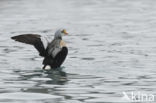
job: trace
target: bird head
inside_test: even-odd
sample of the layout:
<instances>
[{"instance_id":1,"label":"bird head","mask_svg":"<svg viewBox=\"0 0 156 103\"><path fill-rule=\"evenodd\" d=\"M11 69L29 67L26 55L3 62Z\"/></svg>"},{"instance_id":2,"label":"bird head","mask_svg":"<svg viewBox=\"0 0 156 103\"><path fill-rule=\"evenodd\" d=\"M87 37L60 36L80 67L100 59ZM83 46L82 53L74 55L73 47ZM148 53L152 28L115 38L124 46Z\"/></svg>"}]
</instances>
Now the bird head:
<instances>
[{"instance_id":1,"label":"bird head","mask_svg":"<svg viewBox=\"0 0 156 103\"><path fill-rule=\"evenodd\" d=\"M67 35L68 35L68 34L65 29L60 29L56 31L55 34L55 39L60 38L62 38L62 36Z\"/></svg>"}]
</instances>

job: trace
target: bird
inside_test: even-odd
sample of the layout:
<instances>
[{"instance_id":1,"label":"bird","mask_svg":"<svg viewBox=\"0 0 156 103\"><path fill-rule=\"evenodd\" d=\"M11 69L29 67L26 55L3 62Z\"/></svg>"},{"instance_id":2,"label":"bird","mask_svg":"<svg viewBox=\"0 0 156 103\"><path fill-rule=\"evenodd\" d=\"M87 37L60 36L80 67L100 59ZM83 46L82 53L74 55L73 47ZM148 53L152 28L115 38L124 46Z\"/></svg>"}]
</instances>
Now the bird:
<instances>
[{"instance_id":1,"label":"bird","mask_svg":"<svg viewBox=\"0 0 156 103\"><path fill-rule=\"evenodd\" d=\"M16 41L32 45L36 48L39 53L40 56L44 58L42 63L43 65L42 69L47 69L45 68L51 67L48 69L55 69L60 67L63 63L66 58L66 57L68 53L68 49L65 42L63 41L62 36L67 35L69 34L66 31L66 29L58 29L55 33L54 38L53 40L49 42L46 38L38 34L23 34L11 37L11 39L12 39Z\"/></svg>"}]
</instances>

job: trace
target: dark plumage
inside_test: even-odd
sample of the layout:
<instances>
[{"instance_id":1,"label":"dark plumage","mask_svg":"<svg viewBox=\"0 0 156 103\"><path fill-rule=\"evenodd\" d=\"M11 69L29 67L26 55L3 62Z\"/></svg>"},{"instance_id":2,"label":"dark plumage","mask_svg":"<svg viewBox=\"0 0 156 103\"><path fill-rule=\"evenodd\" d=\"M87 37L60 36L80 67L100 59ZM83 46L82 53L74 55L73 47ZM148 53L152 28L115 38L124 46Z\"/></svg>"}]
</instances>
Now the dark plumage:
<instances>
[{"instance_id":1,"label":"dark plumage","mask_svg":"<svg viewBox=\"0 0 156 103\"><path fill-rule=\"evenodd\" d=\"M13 38L13 40L28 44L32 45L36 48L39 53L40 56L44 57L43 64L44 65L43 68L44 69L47 67L45 66L49 66L54 69L60 67L61 65L64 61L68 53L68 50L66 46L64 41L62 39L62 35L67 35L66 30L64 29L58 29L60 30L56 31L54 39L50 42L47 42L45 45L45 41L43 41L41 36L37 34L25 34L11 37L12 40Z\"/></svg>"}]
</instances>

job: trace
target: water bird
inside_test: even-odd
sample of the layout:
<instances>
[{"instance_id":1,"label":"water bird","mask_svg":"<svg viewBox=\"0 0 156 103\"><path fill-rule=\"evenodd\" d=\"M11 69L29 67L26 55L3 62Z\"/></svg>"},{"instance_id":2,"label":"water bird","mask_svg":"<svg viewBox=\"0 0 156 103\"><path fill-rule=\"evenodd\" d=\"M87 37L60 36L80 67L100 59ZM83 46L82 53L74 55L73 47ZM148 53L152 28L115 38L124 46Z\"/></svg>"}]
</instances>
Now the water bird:
<instances>
[{"instance_id":1,"label":"water bird","mask_svg":"<svg viewBox=\"0 0 156 103\"><path fill-rule=\"evenodd\" d=\"M11 37L11 39L15 40L16 41L32 45L36 48L39 53L40 56L44 57L43 64L42 62L43 66L42 69L55 69L61 66L65 59L68 53L68 49L65 42L62 40L62 36L67 35L68 35L68 34L65 29L60 29L55 32L54 39L50 42L46 39L40 35L36 34L24 34Z\"/></svg>"}]
</instances>

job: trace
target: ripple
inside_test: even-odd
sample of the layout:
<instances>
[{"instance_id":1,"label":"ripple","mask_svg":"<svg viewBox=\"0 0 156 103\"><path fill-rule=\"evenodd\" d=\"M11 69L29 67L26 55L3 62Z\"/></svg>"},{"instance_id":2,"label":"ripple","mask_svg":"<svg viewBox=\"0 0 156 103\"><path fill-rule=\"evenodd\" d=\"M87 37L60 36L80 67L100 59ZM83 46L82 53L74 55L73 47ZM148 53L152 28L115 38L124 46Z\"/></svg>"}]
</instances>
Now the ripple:
<instances>
[{"instance_id":1,"label":"ripple","mask_svg":"<svg viewBox=\"0 0 156 103\"><path fill-rule=\"evenodd\" d=\"M1 93L0 95L0 99L7 99L11 100L9 99L13 100L11 99L20 100L36 100L49 99L53 99L56 98L54 99L59 98L63 98L60 96L52 95L48 94L36 93L28 93L24 92L26 93L22 92L17 92L15 93Z\"/></svg>"},{"instance_id":2,"label":"ripple","mask_svg":"<svg viewBox=\"0 0 156 103\"><path fill-rule=\"evenodd\" d=\"M17 51L12 49L6 48L2 50L4 51L2 52L6 53L10 53L15 51Z\"/></svg>"},{"instance_id":3,"label":"ripple","mask_svg":"<svg viewBox=\"0 0 156 103\"><path fill-rule=\"evenodd\" d=\"M85 41L90 39L86 38L82 38L82 40L83 40Z\"/></svg>"},{"instance_id":4,"label":"ripple","mask_svg":"<svg viewBox=\"0 0 156 103\"><path fill-rule=\"evenodd\" d=\"M77 34L73 36L82 36L80 37L85 36L89 36L93 34Z\"/></svg>"},{"instance_id":5,"label":"ripple","mask_svg":"<svg viewBox=\"0 0 156 103\"><path fill-rule=\"evenodd\" d=\"M47 30L40 31L40 32L44 33L48 33L53 31L51 29L47 29Z\"/></svg>"},{"instance_id":6,"label":"ripple","mask_svg":"<svg viewBox=\"0 0 156 103\"><path fill-rule=\"evenodd\" d=\"M71 56L73 57L69 57L72 58L79 58L75 56Z\"/></svg>"},{"instance_id":7,"label":"ripple","mask_svg":"<svg viewBox=\"0 0 156 103\"><path fill-rule=\"evenodd\" d=\"M124 83L121 85L127 85L128 86L133 85L139 83L137 81L133 81L133 82Z\"/></svg>"},{"instance_id":8,"label":"ripple","mask_svg":"<svg viewBox=\"0 0 156 103\"><path fill-rule=\"evenodd\" d=\"M19 49L23 49L25 47L17 46L12 46L15 48Z\"/></svg>"},{"instance_id":9,"label":"ripple","mask_svg":"<svg viewBox=\"0 0 156 103\"><path fill-rule=\"evenodd\" d=\"M151 79L151 77L146 75L142 75L144 76L138 76L137 79Z\"/></svg>"},{"instance_id":10,"label":"ripple","mask_svg":"<svg viewBox=\"0 0 156 103\"><path fill-rule=\"evenodd\" d=\"M105 46L102 44L98 44L96 45L86 45L92 47L96 47Z\"/></svg>"},{"instance_id":11,"label":"ripple","mask_svg":"<svg viewBox=\"0 0 156 103\"><path fill-rule=\"evenodd\" d=\"M95 60L95 58L89 57L87 58L80 58L83 60Z\"/></svg>"}]
</instances>

